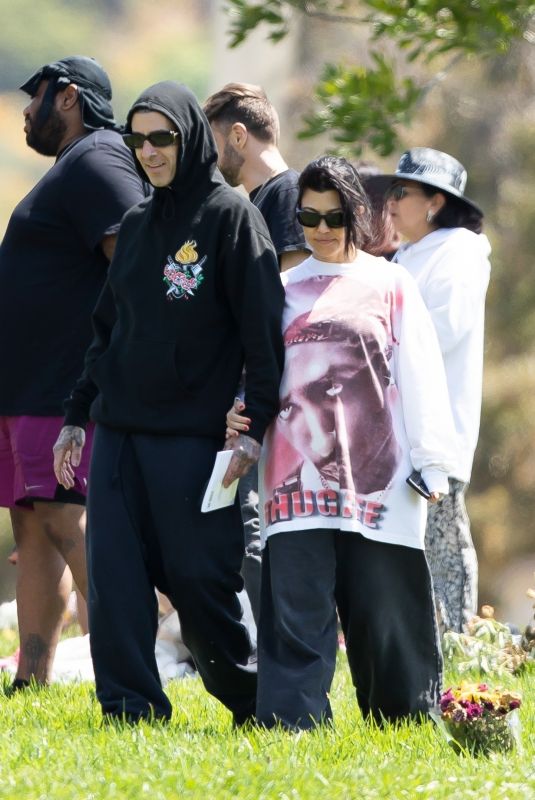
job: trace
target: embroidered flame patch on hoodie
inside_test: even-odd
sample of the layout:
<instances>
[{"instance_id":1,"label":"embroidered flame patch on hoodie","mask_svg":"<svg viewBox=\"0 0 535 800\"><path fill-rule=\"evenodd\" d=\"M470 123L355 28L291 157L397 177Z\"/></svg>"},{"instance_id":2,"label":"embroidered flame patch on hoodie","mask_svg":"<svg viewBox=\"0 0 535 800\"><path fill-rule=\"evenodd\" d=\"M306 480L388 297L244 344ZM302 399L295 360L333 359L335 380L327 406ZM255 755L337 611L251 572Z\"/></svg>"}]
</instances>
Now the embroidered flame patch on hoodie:
<instances>
[{"instance_id":1,"label":"embroidered flame patch on hoodie","mask_svg":"<svg viewBox=\"0 0 535 800\"><path fill-rule=\"evenodd\" d=\"M206 255L199 261L197 250L197 244L195 240L191 240L184 243L175 254L174 259L167 255L167 263L164 267L163 274L163 280L167 287L166 295L168 300L192 298L203 281L203 265L206 260Z\"/></svg>"}]
</instances>

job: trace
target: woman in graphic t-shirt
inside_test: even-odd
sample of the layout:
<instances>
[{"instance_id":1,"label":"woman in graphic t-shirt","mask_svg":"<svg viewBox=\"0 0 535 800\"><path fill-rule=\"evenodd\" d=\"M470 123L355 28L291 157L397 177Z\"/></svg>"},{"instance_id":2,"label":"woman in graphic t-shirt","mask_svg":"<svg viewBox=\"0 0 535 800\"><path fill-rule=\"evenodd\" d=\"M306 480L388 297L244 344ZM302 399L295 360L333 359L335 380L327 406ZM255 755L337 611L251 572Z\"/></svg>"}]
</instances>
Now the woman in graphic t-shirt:
<instances>
[{"instance_id":1,"label":"woman in graphic t-shirt","mask_svg":"<svg viewBox=\"0 0 535 800\"><path fill-rule=\"evenodd\" d=\"M369 206L355 169L344 158L324 157L309 164L301 174L297 214L312 256L284 274L286 298L283 320L285 367L280 390L280 411L265 440L261 480L261 525L265 547L259 632L259 680L257 717L266 727L278 722L290 729L309 728L332 717L328 695L335 668L337 645L337 609L342 623L353 681L362 714L393 719L425 712L437 702L440 685L441 664L430 578L423 550L426 503L405 481L414 469L420 471L434 503L447 489L453 428L442 361L433 326L415 284L404 269L363 251L373 246ZM241 405L228 414L229 432L247 429L247 418L237 413Z\"/></svg>"}]
</instances>

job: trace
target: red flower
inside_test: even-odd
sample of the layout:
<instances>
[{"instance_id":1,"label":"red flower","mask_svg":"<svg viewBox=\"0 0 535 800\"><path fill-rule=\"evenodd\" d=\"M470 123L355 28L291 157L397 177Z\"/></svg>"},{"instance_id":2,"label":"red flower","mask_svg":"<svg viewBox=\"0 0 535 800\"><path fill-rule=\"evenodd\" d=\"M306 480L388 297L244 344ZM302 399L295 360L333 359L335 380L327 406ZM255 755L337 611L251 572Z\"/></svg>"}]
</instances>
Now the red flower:
<instances>
[{"instance_id":1,"label":"red flower","mask_svg":"<svg viewBox=\"0 0 535 800\"><path fill-rule=\"evenodd\" d=\"M477 703L468 703L467 708L467 715L468 719L476 718L482 716L483 708Z\"/></svg>"}]
</instances>

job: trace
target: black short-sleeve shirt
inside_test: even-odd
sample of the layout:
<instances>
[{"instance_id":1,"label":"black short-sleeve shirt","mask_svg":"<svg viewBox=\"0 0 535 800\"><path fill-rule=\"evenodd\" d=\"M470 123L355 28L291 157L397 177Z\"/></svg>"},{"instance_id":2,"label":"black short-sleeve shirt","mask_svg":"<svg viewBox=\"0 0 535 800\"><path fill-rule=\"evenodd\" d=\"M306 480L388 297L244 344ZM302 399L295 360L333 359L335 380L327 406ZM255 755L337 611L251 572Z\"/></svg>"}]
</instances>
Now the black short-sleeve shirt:
<instances>
[{"instance_id":1,"label":"black short-sleeve shirt","mask_svg":"<svg viewBox=\"0 0 535 800\"><path fill-rule=\"evenodd\" d=\"M104 282L108 263L99 245L103 238L118 231L123 214L147 195L148 191L136 171L131 154L117 132L101 129L75 141L62 152L52 167L14 210L0 248L0 415L62 415L64 400L82 371L84 355L91 339L91 314Z\"/></svg>"},{"instance_id":2,"label":"black short-sleeve shirt","mask_svg":"<svg viewBox=\"0 0 535 800\"><path fill-rule=\"evenodd\" d=\"M307 249L301 225L298 223L295 212L297 203L299 174L294 170L289 169L272 178L250 193L250 199L261 212L265 220L278 256L280 257L283 253Z\"/></svg>"}]
</instances>

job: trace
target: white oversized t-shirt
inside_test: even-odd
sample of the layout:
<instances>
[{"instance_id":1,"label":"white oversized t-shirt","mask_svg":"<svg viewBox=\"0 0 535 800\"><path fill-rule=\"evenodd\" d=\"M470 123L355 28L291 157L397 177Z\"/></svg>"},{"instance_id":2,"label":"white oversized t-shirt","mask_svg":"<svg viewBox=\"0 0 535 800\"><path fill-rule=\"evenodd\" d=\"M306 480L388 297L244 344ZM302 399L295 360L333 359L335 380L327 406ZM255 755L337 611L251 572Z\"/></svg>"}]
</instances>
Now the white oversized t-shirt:
<instances>
[{"instance_id":1,"label":"white oversized t-shirt","mask_svg":"<svg viewBox=\"0 0 535 800\"><path fill-rule=\"evenodd\" d=\"M266 434L260 473L260 516L263 539L280 532L331 529L358 533L375 540L423 549L426 512L426 502L405 483L413 468L420 470L430 490L448 492L447 474L455 457L455 436L441 354L433 325L414 282L404 268L360 251L353 264L331 264L311 257L282 276L287 288L283 325L285 345L285 366L281 385L279 415Z\"/></svg>"}]
</instances>

